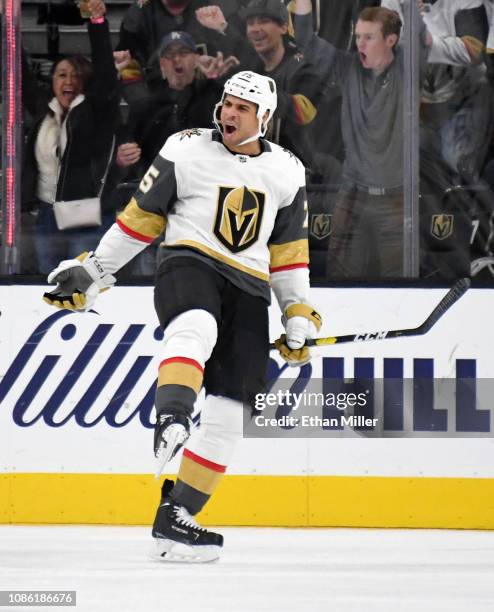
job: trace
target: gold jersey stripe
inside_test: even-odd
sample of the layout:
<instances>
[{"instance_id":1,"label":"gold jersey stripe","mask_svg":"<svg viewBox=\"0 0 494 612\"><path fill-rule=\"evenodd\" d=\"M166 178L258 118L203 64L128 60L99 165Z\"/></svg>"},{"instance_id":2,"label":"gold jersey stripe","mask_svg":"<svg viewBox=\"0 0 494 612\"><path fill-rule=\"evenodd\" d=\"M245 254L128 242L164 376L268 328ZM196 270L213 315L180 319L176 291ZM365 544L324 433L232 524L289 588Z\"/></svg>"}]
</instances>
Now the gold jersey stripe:
<instances>
[{"instance_id":1,"label":"gold jersey stripe","mask_svg":"<svg viewBox=\"0 0 494 612\"><path fill-rule=\"evenodd\" d=\"M177 478L192 487L207 495L212 495L219 483L224 473L222 473L212 470L207 467L196 462L190 458L184 455L182 458Z\"/></svg>"},{"instance_id":2,"label":"gold jersey stripe","mask_svg":"<svg viewBox=\"0 0 494 612\"><path fill-rule=\"evenodd\" d=\"M160 215L146 211L139 207L137 202L133 196L129 203L120 215L118 215L118 220L133 232L154 239L162 233L166 225L166 219Z\"/></svg>"},{"instance_id":3,"label":"gold jersey stripe","mask_svg":"<svg viewBox=\"0 0 494 612\"><path fill-rule=\"evenodd\" d=\"M173 244L168 244L162 243L161 246L168 248L168 247L185 246L189 246L209 256L214 259L222 262L240 271L255 277L265 282L269 282L269 275L263 273L255 269L246 266L198 242L190 240L180 240Z\"/></svg>"},{"instance_id":4,"label":"gold jersey stripe","mask_svg":"<svg viewBox=\"0 0 494 612\"><path fill-rule=\"evenodd\" d=\"M269 245L270 257L270 268L277 268L289 265L302 264L309 264L309 258L308 241L305 239L295 241L278 245L273 244Z\"/></svg>"},{"instance_id":5,"label":"gold jersey stripe","mask_svg":"<svg viewBox=\"0 0 494 612\"><path fill-rule=\"evenodd\" d=\"M158 377L158 387L171 384L185 386L191 388L197 395L201 388L203 380L203 375L197 367L189 364L177 362L171 362L160 367Z\"/></svg>"}]
</instances>

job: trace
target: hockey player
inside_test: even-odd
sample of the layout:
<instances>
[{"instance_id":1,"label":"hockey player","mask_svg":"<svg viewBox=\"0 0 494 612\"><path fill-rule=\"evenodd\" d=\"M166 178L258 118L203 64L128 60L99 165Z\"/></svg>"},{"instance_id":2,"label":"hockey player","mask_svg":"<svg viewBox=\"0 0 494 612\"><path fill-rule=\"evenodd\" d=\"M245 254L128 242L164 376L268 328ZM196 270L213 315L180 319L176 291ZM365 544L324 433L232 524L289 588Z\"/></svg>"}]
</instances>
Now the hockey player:
<instances>
[{"instance_id":1,"label":"hockey player","mask_svg":"<svg viewBox=\"0 0 494 612\"><path fill-rule=\"evenodd\" d=\"M271 285L284 315L286 333L276 342L281 354L289 363L303 363L311 357L304 341L318 332L322 319L308 303L309 285L305 174L303 164L290 152L262 138L278 103L273 79L246 70L229 78L213 114L217 130L193 129L171 135L149 169L131 201L94 252L61 263L47 278L58 286L44 298L54 306L83 310L90 308L99 292L114 285L113 273L163 233L156 275L155 306L164 334L156 397L157 420L154 441L161 468L185 444L176 484L166 479L152 531L158 556L165 561L203 562L217 559L224 538L199 526L193 519L214 492L230 460L237 440L242 436L244 409L250 410L256 394L265 390L269 344L268 309ZM201 386L207 391L199 430L189 438L192 410Z\"/></svg>"}]
</instances>

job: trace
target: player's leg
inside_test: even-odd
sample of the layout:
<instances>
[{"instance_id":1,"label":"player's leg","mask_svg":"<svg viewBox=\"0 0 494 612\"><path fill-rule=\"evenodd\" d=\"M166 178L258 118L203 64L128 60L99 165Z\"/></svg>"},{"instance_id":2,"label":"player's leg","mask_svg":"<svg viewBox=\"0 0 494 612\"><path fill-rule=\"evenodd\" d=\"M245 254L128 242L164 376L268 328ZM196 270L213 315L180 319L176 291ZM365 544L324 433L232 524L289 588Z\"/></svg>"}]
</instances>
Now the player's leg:
<instances>
[{"instance_id":1,"label":"player's leg","mask_svg":"<svg viewBox=\"0 0 494 612\"><path fill-rule=\"evenodd\" d=\"M204 366L210 356L217 339L217 319L220 315L222 286L225 280L208 266L196 260L181 257L172 260L163 268L156 284L155 303L160 322L164 328L164 335L156 396L157 423L155 430L155 449L159 456L171 450L173 455L188 438L190 420L197 395L202 385ZM172 500L169 494L172 483L166 480L162 490L162 497L153 528L153 535L157 540L159 556L165 560L182 561L206 561L218 557L214 550L222 545L222 538L199 527L190 516L194 508ZM181 436L170 435L170 431L174 434L179 432Z\"/></svg>"},{"instance_id":2,"label":"player's leg","mask_svg":"<svg viewBox=\"0 0 494 612\"><path fill-rule=\"evenodd\" d=\"M227 398L208 395L202 407L199 429L193 432L185 447L175 485L169 480L165 480L162 491L162 499L156 515L153 527L153 535L156 539L157 556L166 561L199 562L211 561L218 558L223 542L223 537L219 534L205 530L196 523L193 516L199 512L216 489L229 463L237 441L242 436L243 412L243 403Z\"/></svg>"},{"instance_id":3,"label":"player's leg","mask_svg":"<svg viewBox=\"0 0 494 612\"><path fill-rule=\"evenodd\" d=\"M199 430L193 434L186 444L176 483L172 490L167 489L167 494L172 501L187 509L190 514L198 514L216 490L230 462L238 440L242 437L244 416L250 417L256 394L265 391L268 354L268 323L267 304L263 299L250 296L229 283L224 292L223 308L218 340L211 357L206 365L204 382L207 394L206 400L202 410ZM155 525L159 525L160 517L159 511Z\"/></svg>"},{"instance_id":4,"label":"player's leg","mask_svg":"<svg viewBox=\"0 0 494 612\"><path fill-rule=\"evenodd\" d=\"M164 330L164 337L161 351L155 404L157 417L157 425L155 431L155 452L168 442L163 439L163 433L174 423L184 427L188 431L195 401L202 384L205 364L209 358L217 339L217 324L221 311L221 292L224 279L208 266L193 258L177 257L169 260L162 267L156 281L155 296L155 306L161 325ZM173 455L178 450L179 446L173 449Z\"/></svg>"}]
</instances>

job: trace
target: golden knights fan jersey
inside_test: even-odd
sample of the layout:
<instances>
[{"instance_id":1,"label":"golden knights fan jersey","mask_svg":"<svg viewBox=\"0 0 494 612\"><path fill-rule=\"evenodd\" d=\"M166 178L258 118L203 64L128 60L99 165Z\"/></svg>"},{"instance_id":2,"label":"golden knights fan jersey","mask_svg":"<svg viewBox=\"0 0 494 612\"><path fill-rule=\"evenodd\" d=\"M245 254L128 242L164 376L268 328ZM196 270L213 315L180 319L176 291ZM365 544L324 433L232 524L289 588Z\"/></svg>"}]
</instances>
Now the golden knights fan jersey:
<instances>
[{"instance_id":1,"label":"golden knights fan jersey","mask_svg":"<svg viewBox=\"0 0 494 612\"><path fill-rule=\"evenodd\" d=\"M138 190L117 221L119 228L129 237L148 244L164 232L160 253L161 260L179 256L198 257L216 269L233 283L249 293L270 299L269 282L271 273L308 267L307 212L304 166L292 153L265 140L261 140L261 153L256 156L234 154L224 147L219 131L204 129L189 129L171 136L167 141L142 180Z\"/></svg>"}]
</instances>

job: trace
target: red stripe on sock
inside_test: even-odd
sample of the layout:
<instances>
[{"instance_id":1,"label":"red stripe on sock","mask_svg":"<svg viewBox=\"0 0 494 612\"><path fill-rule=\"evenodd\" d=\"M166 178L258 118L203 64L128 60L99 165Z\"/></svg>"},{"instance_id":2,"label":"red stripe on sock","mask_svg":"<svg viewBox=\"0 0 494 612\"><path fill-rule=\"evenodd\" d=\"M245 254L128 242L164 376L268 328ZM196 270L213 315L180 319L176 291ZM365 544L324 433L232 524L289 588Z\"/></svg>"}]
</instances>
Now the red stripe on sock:
<instances>
[{"instance_id":1,"label":"red stripe on sock","mask_svg":"<svg viewBox=\"0 0 494 612\"><path fill-rule=\"evenodd\" d=\"M159 366L159 369L164 366L171 363L181 363L185 364L190 365L196 368L203 374L205 369L196 361L192 359L183 357L171 357L173 358L168 358L162 361Z\"/></svg>"},{"instance_id":2,"label":"red stripe on sock","mask_svg":"<svg viewBox=\"0 0 494 612\"><path fill-rule=\"evenodd\" d=\"M188 449L184 449L183 456L184 456L201 465L207 468L220 473L225 473L227 466L225 466L215 463L197 455Z\"/></svg>"}]
</instances>

